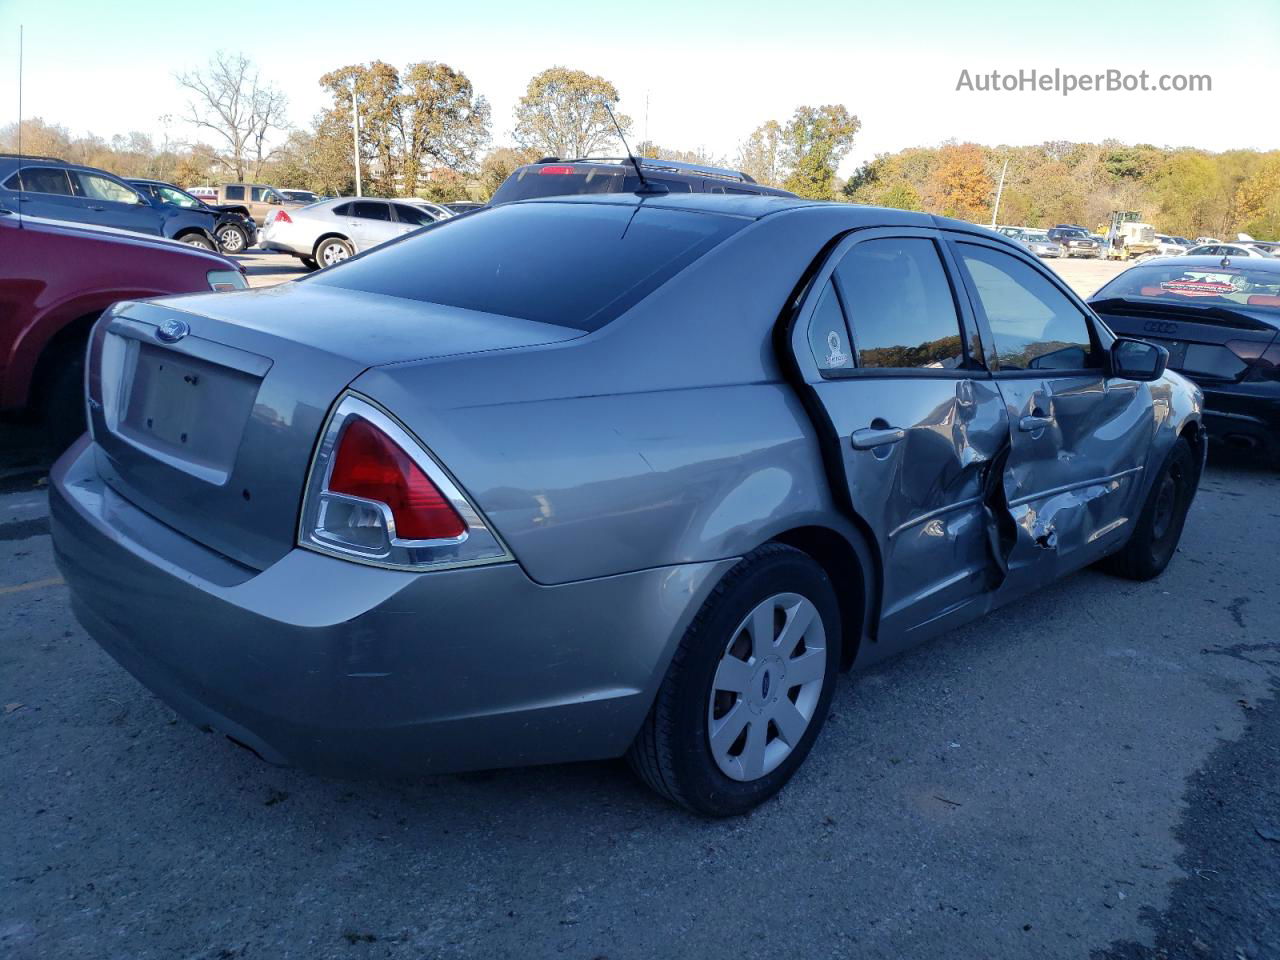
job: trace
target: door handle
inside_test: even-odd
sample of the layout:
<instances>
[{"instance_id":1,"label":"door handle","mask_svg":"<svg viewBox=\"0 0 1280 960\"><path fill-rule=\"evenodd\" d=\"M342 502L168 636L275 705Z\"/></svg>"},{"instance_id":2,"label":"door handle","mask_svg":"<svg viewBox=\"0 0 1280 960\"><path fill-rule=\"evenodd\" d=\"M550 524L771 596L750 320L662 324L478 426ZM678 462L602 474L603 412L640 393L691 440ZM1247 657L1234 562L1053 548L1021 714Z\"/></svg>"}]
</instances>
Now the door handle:
<instances>
[{"instance_id":1,"label":"door handle","mask_svg":"<svg viewBox=\"0 0 1280 960\"><path fill-rule=\"evenodd\" d=\"M1054 421L1051 417L1032 415L1022 416L1019 422L1019 429L1024 432L1036 432L1047 428L1053 425Z\"/></svg>"},{"instance_id":2,"label":"door handle","mask_svg":"<svg viewBox=\"0 0 1280 960\"><path fill-rule=\"evenodd\" d=\"M96 205L89 205L88 209L93 210L91 211L101 212L105 210L104 206Z\"/></svg>"},{"instance_id":3,"label":"door handle","mask_svg":"<svg viewBox=\"0 0 1280 960\"><path fill-rule=\"evenodd\" d=\"M886 427L882 428L869 427L853 431L851 438L851 442L854 449L865 450L896 443L904 439L905 435L905 430L901 428Z\"/></svg>"}]
</instances>

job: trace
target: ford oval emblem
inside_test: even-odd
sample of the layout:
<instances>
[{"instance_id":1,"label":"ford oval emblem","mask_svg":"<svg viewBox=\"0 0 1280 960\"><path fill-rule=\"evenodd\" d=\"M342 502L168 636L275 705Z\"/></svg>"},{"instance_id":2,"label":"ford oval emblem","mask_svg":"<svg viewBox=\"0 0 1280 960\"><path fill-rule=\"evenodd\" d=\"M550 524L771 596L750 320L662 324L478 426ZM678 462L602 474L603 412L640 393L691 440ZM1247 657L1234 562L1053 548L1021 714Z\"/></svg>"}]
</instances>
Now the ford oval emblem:
<instances>
[{"instance_id":1,"label":"ford oval emblem","mask_svg":"<svg viewBox=\"0 0 1280 960\"><path fill-rule=\"evenodd\" d=\"M190 326L185 322L175 318L170 318L163 321L158 327L155 334L159 340L169 343L174 343L186 337L190 332Z\"/></svg>"}]
</instances>

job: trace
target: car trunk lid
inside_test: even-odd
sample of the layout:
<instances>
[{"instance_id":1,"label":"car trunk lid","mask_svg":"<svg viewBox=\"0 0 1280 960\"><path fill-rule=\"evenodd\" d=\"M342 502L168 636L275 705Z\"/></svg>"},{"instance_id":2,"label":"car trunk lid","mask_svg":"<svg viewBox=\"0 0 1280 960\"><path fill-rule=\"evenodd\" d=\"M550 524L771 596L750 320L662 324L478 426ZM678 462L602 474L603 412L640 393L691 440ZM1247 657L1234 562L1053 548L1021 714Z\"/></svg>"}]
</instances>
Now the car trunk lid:
<instances>
[{"instance_id":1,"label":"car trunk lid","mask_svg":"<svg viewBox=\"0 0 1280 960\"><path fill-rule=\"evenodd\" d=\"M91 343L89 387L90 415L100 475L121 495L186 536L248 567L262 570L293 548L304 483L315 445L330 408L346 386L364 370L379 365L555 342L582 335L575 329L303 283L240 294L212 294L125 305L100 322Z\"/></svg>"},{"instance_id":2,"label":"car trunk lid","mask_svg":"<svg viewBox=\"0 0 1280 960\"><path fill-rule=\"evenodd\" d=\"M1169 353L1169 367L1195 379L1223 382L1238 382L1247 376L1276 339L1278 327L1246 312L1226 308L1141 301L1117 298L1093 302L1093 306L1117 334L1135 337L1163 346Z\"/></svg>"}]
</instances>

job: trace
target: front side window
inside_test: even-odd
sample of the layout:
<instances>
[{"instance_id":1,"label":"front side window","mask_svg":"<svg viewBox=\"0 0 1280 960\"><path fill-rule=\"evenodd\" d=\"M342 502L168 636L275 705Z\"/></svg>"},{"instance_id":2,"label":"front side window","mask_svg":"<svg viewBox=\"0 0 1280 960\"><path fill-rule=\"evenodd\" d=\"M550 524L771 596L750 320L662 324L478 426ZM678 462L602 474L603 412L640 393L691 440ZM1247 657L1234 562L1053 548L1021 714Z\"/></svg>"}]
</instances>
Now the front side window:
<instances>
[{"instance_id":1,"label":"front side window","mask_svg":"<svg viewBox=\"0 0 1280 960\"><path fill-rule=\"evenodd\" d=\"M435 222L435 218L425 210L406 204L395 204L396 218L402 223L420 226L424 226Z\"/></svg>"},{"instance_id":2,"label":"front side window","mask_svg":"<svg viewBox=\"0 0 1280 960\"><path fill-rule=\"evenodd\" d=\"M263 188L259 187L251 187L251 198L252 202L263 202L264 198L263 196L264 192Z\"/></svg>"},{"instance_id":3,"label":"front side window","mask_svg":"<svg viewBox=\"0 0 1280 960\"><path fill-rule=\"evenodd\" d=\"M137 192L126 186L101 175L78 171L73 174L78 183L80 195L92 200L129 204L139 204L141 200Z\"/></svg>"},{"instance_id":4,"label":"front side window","mask_svg":"<svg viewBox=\"0 0 1280 960\"><path fill-rule=\"evenodd\" d=\"M66 171L56 168L28 167L11 176L5 183L6 189L58 195L71 195L72 191Z\"/></svg>"},{"instance_id":5,"label":"front side window","mask_svg":"<svg viewBox=\"0 0 1280 960\"><path fill-rule=\"evenodd\" d=\"M169 186L157 186L153 188L163 202L185 208L198 208L202 206L201 202L185 192Z\"/></svg>"},{"instance_id":6,"label":"front side window","mask_svg":"<svg viewBox=\"0 0 1280 960\"><path fill-rule=\"evenodd\" d=\"M1001 369L1083 369L1093 365L1093 352L1088 323L1084 314L1042 274L1016 257L988 247L963 242L957 244L991 329Z\"/></svg>"},{"instance_id":7,"label":"front side window","mask_svg":"<svg viewBox=\"0 0 1280 960\"><path fill-rule=\"evenodd\" d=\"M853 246L834 271L852 331L857 367L882 368L948 370L964 367L965 359L958 315L945 270L934 242L924 237L870 239Z\"/></svg>"}]
</instances>

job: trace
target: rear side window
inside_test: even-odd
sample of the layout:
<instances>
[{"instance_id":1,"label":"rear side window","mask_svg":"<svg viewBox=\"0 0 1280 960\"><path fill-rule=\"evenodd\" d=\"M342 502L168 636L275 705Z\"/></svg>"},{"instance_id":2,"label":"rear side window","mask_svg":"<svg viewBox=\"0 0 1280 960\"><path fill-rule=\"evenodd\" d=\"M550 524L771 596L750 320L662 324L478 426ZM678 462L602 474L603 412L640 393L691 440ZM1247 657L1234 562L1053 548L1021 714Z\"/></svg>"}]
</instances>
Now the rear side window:
<instances>
[{"instance_id":1,"label":"rear side window","mask_svg":"<svg viewBox=\"0 0 1280 960\"><path fill-rule=\"evenodd\" d=\"M138 204L140 200L138 195L134 190L104 176L85 172L77 172L73 174L79 186L79 194L89 199L128 204Z\"/></svg>"},{"instance_id":2,"label":"rear side window","mask_svg":"<svg viewBox=\"0 0 1280 960\"><path fill-rule=\"evenodd\" d=\"M29 167L11 176L5 183L6 188L12 190L22 190L47 194L62 195L71 195L72 191L67 174L64 170L55 168Z\"/></svg>"},{"instance_id":3,"label":"rear side window","mask_svg":"<svg viewBox=\"0 0 1280 960\"><path fill-rule=\"evenodd\" d=\"M1001 369L1083 369L1091 365L1092 348L1088 323L1083 313L1045 277L1021 260L995 249L968 243L958 243L957 247L970 274L993 335Z\"/></svg>"},{"instance_id":4,"label":"rear side window","mask_svg":"<svg viewBox=\"0 0 1280 960\"><path fill-rule=\"evenodd\" d=\"M934 242L923 237L870 239L853 246L834 271L850 321L859 367L944 370L964 367L965 359L958 315L947 277Z\"/></svg>"},{"instance_id":5,"label":"rear side window","mask_svg":"<svg viewBox=\"0 0 1280 960\"><path fill-rule=\"evenodd\" d=\"M560 325L591 332L608 323L750 221L744 219L621 204L549 203L500 206L473 215L440 221L376 252L322 272L303 281Z\"/></svg>"},{"instance_id":6,"label":"rear side window","mask_svg":"<svg viewBox=\"0 0 1280 960\"><path fill-rule=\"evenodd\" d=\"M368 201L358 201L352 203L349 215L364 219L387 221L391 221L391 212L388 204Z\"/></svg>"},{"instance_id":7,"label":"rear side window","mask_svg":"<svg viewBox=\"0 0 1280 960\"><path fill-rule=\"evenodd\" d=\"M225 198L228 200L234 200L243 201L245 197L245 188L242 186L227 186L225 189Z\"/></svg>"}]
</instances>

